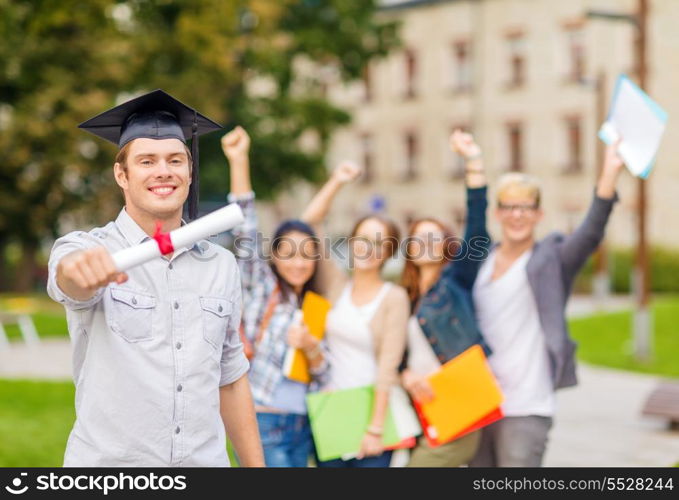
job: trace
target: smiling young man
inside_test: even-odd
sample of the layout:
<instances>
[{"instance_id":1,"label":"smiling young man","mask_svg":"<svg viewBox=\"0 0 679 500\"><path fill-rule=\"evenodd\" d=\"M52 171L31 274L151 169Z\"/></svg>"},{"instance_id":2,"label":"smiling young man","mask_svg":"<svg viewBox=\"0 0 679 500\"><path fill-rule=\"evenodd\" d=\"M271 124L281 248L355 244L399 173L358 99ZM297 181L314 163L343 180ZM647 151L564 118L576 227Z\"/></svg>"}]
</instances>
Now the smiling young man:
<instances>
[{"instance_id":1,"label":"smiling young man","mask_svg":"<svg viewBox=\"0 0 679 500\"><path fill-rule=\"evenodd\" d=\"M535 230L542 217L539 186L533 178L524 174L508 174L499 182L496 215L502 227L502 241L494 246L479 272L473 291L474 302L479 326L492 352L489 362L504 394L502 409L505 417L483 429L479 448L470 465L482 467L536 467L541 465L555 409L555 389L576 385L575 360L575 344L569 336L565 316L565 308L575 276L602 239L611 210L617 199L615 188L623 163L615 152L617 145L608 148L594 198L586 218L572 234L553 233L539 241L535 241Z\"/></svg>"},{"instance_id":2,"label":"smiling young man","mask_svg":"<svg viewBox=\"0 0 679 500\"><path fill-rule=\"evenodd\" d=\"M191 218L195 216L197 201L197 168L184 141L191 136L195 152L199 133L222 128L159 90L120 105L82 124L83 128L120 146L113 169L115 179L126 201L116 220L89 232L76 231L56 240L49 259L48 295L65 306L73 348L74 381L76 386L76 421L67 442L64 466L229 466L225 440L227 432L243 466L263 466L263 458L247 376L249 366L238 333L241 311L241 281L233 254L205 240L120 274L115 268L110 254L152 238L158 221L166 233L180 226L184 202L189 198Z\"/></svg>"}]
</instances>

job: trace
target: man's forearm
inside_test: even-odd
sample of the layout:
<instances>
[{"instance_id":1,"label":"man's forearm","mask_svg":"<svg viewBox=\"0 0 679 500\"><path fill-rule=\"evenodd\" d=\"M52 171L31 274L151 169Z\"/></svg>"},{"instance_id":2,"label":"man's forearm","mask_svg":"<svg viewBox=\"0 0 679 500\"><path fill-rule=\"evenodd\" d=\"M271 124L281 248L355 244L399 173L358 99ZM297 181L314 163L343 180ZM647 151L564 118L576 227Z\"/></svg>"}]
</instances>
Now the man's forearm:
<instances>
[{"instance_id":1,"label":"man's forearm","mask_svg":"<svg viewBox=\"0 0 679 500\"><path fill-rule=\"evenodd\" d=\"M265 467L263 453L249 384L246 374L234 383L220 387L220 412L227 434L233 445L242 467Z\"/></svg>"}]
</instances>

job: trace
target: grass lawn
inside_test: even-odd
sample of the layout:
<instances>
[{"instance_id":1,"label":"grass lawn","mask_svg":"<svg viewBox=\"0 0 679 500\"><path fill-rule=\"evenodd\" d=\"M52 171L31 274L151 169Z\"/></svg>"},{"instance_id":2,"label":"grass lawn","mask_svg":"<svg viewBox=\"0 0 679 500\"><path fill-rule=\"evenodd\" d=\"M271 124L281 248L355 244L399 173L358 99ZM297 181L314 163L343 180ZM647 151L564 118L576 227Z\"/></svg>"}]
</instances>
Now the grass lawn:
<instances>
[{"instance_id":1,"label":"grass lawn","mask_svg":"<svg viewBox=\"0 0 679 500\"><path fill-rule=\"evenodd\" d=\"M69 432L75 419L74 406L74 389L72 383L62 382L12 381L0 380L0 467L61 466L63 462L63 455Z\"/></svg>"},{"instance_id":2,"label":"grass lawn","mask_svg":"<svg viewBox=\"0 0 679 500\"><path fill-rule=\"evenodd\" d=\"M679 306L679 296L657 298L653 303L654 339L654 357L651 362L645 363L634 360L632 353L632 313L628 311L624 312L600 314L570 321L571 334L579 343L578 358L592 364L671 377L679 377Z\"/></svg>"},{"instance_id":3,"label":"grass lawn","mask_svg":"<svg viewBox=\"0 0 679 500\"><path fill-rule=\"evenodd\" d=\"M0 467L60 467L63 463L63 457L69 433L75 420L74 401L75 390L72 382L50 382L0 379ZM233 466L237 466L237 461L230 446L227 449Z\"/></svg>"}]
</instances>

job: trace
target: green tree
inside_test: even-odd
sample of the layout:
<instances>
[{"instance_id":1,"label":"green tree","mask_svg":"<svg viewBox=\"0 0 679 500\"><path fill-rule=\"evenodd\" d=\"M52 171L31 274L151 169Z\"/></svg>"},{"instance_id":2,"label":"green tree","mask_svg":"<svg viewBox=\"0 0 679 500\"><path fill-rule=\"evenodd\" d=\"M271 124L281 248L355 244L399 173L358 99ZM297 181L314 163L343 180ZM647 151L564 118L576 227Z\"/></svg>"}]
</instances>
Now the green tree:
<instances>
[{"instance_id":1,"label":"green tree","mask_svg":"<svg viewBox=\"0 0 679 500\"><path fill-rule=\"evenodd\" d=\"M51 1L0 0L0 39L0 146L5 154L0 169L0 262L4 262L4 246L14 238L22 244L23 257L18 274L19 288L30 288L37 247L42 240L57 235L61 218L85 206L93 222L103 222L113 214L104 211L116 193L110 169L115 148L76 129L76 124L136 93L160 87L228 127L243 124L253 136L254 187L261 198L269 198L296 180L318 181L324 172L323 160L333 129L349 122L349 114L328 102L324 92L324 74L316 68L331 68L344 82L359 78L368 60L385 55L397 42L397 25L375 20L375 0L128 0ZM201 196L223 200L228 176L219 146L219 132L201 140ZM297 62L311 63L302 75L296 70ZM253 86L266 82L268 92L253 92ZM311 140L312 147L302 147L302 139Z\"/></svg>"},{"instance_id":2,"label":"green tree","mask_svg":"<svg viewBox=\"0 0 679 500\"><path fill-rule=\"evenodd\" d=\"M350 121L350 115L329 103L324 92L324 73L313 69L302 76L295 72L294 62L305 60L313 64L312 68L332 68L344 82L359 78L369 60L386 55L397 43L397 24L375 20L376 4L374 0L195 0L188 7L185 2L168 0L162 3L139 2L135 4L132 15L141 38L136 42L135 77L145 88L162 87L197 107L229 128L237 124L245 126L253 137L252 160L255 170L253 183L259 197L267 199L299 179L317 181L324 175L323 160L332 131ZM219 144L221 134L217 132L201 141L201 191L203 199L223 199L228 179ZM266 82L270 92L252 93L252 82ZM313 148L300 148L301 137L312 138Z\"/></svg>"},{"instance_id":3,"label":"green tree","mask_svg":"<svg viewBox=\"0 0 679 500\"><path fill-rule=\"evenodd\" d=\"M98 198L94 196L105 184L100 168L108 163L106 156L94 141L90 141L75 127L78 123L103 108L126 79L123 63L124 45L108 15L113 2L109 0L93 0L86 2L71 0L52 1L48 0L18 1L0 0L0 136L0 149L4 152L0 168L0 286L6 285L7 269L4 249L13 240L20 243L22 252L16 275L16 287L21 290L29 289L33 283L36 253L42 240L56 235L58 221L62 215L76 208L86 199L96 212Z\"/></svg>"}]
</instances>

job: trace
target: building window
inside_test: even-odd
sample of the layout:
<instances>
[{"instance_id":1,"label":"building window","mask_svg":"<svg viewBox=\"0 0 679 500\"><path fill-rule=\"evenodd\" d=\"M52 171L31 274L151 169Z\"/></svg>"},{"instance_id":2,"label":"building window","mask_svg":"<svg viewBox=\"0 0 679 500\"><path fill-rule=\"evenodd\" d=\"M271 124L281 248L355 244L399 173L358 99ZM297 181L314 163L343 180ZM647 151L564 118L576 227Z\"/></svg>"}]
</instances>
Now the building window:
<instances>
[{"instance_id":1,"label":"building window","mask_svg":"<svg viewBox=\"0 0 679 500\"><path fill-rule=\"evenodd\" d=\"M579 82L584 78L585 72L585 54L584 31L582 27L574 26L566 28L566 34L569 65L567 75L568 80L572 82Z\"/></svg>"},{"instance_id":2,"label":"building window","mask_svg":"<svg viewBox=\"0 0 679 500\"><path fill-rule=\"evenodd\" d=\"M582 128L581 123L582 121L580 117L567 117L564 122L566 143L567 159L564 168L564 173L568 173L568 174L581 172L583 167L582 162Z\"/></svg>"},{"instance_id":3,"label":"building window","mask_svg":"<svg viewBox=\"0 0 679 500\"><path fill-rule=\"evenodd\" d=\"M361 182L365 184L370 183L374 178L375 159L374 158L374 142L372 134L363 134L360 139L361 147L361 159L363 167L363 173L361 177Z\"/></svg>"},{"instance_id":4,"label":"building window","mask_svg":"<svg viewBox=\"0 0 679 500\"><path fill-rule=\"evenodd\" d=\"M403 176L403 180L412 180L416 178L417 174L417 167L418 145L417 137L414 132L409 132L404 135L404 157Z\"/></svg>"},{"instance_id":5,"label":"building window","mask_svg":"<svg viewBox=\"0 0 679 500\"><path fill-rule=\"evenodd\" d=\"M411 49L406 49L404 53L405 87L404 98L409 99L414 98L416 94L417 65L417 60L415 52Z\"/></svg>"},{"instance_id":6,"label":"building window","mask_svg":"<svg viewBox=\"0 0 679 500\"><path fill-rule=\"evenodd\" d=\"M514 33L507 36L507 46L509 58L508 62L509 66L509 70L508 87L513 88L520 87L524 85L526 78L526 73L525 36L520 33Z\"/></svg>"},{"instance_id":7,"label":"building window","mask_svg":"<svg viewBox=\"0 0 679 500\"><path fill-rule=\"evenodd\" d=\"M508 169L511 171L522 171L524 167L523 162L523 136L522 125L517 122L512 122L507 125L507 135L509 155L509 165Z\"/></svg>"},{"instance_id":8,"label":"building window","mask_svg":"<svg viewBox=\"0 0 679 500\"><path fill-rule=\"evenodd\" d=\"M467 41L458 41L453 46L454 70L453 81L454 91L461 92L469 91L472 87L473 78L472 71L471 48L471 44Z\"/></svg>"}]
</instances>

